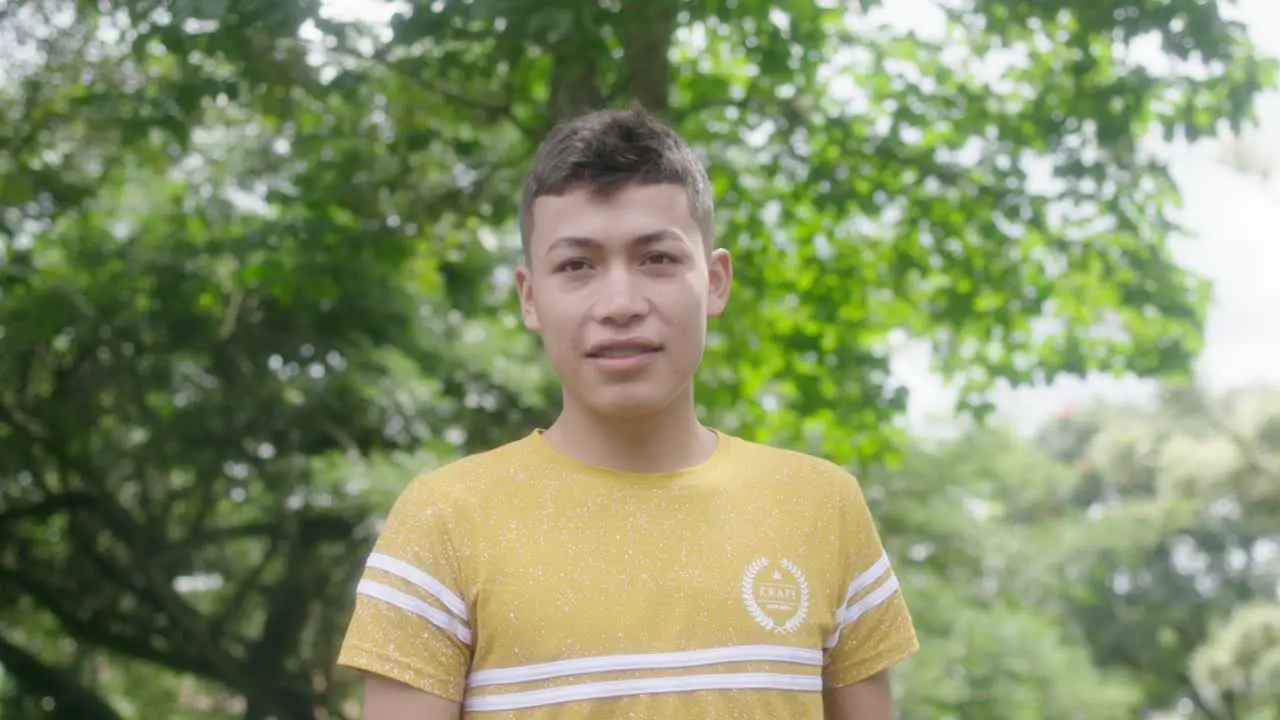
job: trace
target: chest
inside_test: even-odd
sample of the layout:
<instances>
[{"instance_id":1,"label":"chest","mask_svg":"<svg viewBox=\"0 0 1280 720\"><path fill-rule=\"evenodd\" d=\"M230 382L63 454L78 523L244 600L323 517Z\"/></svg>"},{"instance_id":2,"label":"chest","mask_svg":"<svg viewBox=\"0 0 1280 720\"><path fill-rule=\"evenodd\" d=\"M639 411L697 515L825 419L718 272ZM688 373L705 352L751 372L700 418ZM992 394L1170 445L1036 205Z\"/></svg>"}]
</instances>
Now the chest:
<instances>
[{"instance_id":1,"label":"chest","mask_svg":"<svg viewBox=\"0 0 1280 720\"><path fill-rule=\"evenodd\" d=\"M837 539L828 526L800 507L765 499L713 497L665 497L662 502L613 498L584 498L576 505L544 513L534 502L520 518L506 518L502 546L488 550L483 575L478 579L476 603L477 663L502 666L617 653L662 653L680 650L770 646L819 650L834 627L835 610L843 591Z\"/></svg>"}]
</instances>

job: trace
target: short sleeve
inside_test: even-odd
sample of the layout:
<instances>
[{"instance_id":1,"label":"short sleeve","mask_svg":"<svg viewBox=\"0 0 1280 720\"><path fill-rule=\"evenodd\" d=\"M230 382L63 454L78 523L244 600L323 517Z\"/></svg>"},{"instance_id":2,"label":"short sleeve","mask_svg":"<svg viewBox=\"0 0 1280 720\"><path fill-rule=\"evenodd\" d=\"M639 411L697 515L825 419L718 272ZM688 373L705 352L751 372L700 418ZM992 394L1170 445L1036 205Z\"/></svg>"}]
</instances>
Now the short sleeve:
<instances>
[{"instance_id":1,"label":"short sleeve","mask_svg":"<svg viewBox=\"0 0 1280 720\"><path fill-rule=\"evenodd\" d=\"M825 643L824 683L830 687L849 685L868 678L903 661L920 648L909 610L897 577L882 543L871 513L856 479L849 476L846 491L843 495L840 542L843 542L847 584L836 618L836 629Z\"/></svg>"},{"instance_id":2,"label":"short sleeve","mask_svg":"<svg viewBox=\"0 0 1280 720\"><path fill-rule=\"evenodd\" d=\"M433 493L429 475L414 481L395 502L358 582L353 613L336 662L339 666L391 678L428 693L456 701L463 698L473 639L468 604L464 601L452 530L457 525L447 506Z\"/></svg>"}]
</instances>

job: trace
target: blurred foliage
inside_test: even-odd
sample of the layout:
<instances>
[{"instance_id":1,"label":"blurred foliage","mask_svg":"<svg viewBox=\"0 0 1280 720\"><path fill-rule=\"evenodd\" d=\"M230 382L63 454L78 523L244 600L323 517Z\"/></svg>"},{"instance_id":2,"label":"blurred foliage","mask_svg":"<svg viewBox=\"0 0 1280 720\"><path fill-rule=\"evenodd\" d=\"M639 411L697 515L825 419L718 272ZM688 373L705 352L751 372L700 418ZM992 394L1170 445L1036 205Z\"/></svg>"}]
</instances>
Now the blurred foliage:
<instances>
[{"instance_id":1,"label":"blurred foliage","mask_svg":"<svg viewBox=\"0 0 1280 720\"><path fill-rule=\"evenodd\" d=\"M1188 699L1205 718L1274 720L1280 708L1275 702L1276 614L1280 607L1280 388L1247 388L1214 399L1189 387L1167 388L1156 407L1117 409L1100 407L1066 418L1041 439L1055 455L1072 461L1082 480L1058 499L1081 509L1107 531L1076 543L1053 543L1078 590L1071 611L1102 666L1141 669L1144 694L1157 706Z\"/></svg>"},{"instance_id":2,"label":"blurred foliage","mask_svg":"<svg viewBox=\"0 0 1280 720\"><path fill-rule=\"evenodd\" d=\"M1177 190L1145 141L1156 134L1191 140L1243 124L1274 71L1212 1L1178 0L1116 4L979 0L937 6L944 34L903 34L874 2L855 9L831 3L661 0L413 3L381 23L352 20L316 3L28 0L0 10L0 387L0 718L353 718L349 692L330 673L353 578L381 513L412 472L515 437L555 416L557 396L535 341L519 328L510 283L519 177L536 141L557 120L593 107L640 101L675 124L707 156L720 205L719 238L738 260L733 312L714 326L699 395L711 421L735 433L873 467L908 447L895 471L870 470L867 482L914 597L928 652L902 672L903 718L1109 718L1193 701L1204 718L1261 719L1276 653L1261 643L1274 596L1274 483L1277 405L1212 405L1193 392L1151 414L1105 411L1057 424L1036 449L995 433L913 450L900 431L906 392L889 378L889 356L902 336L931 340L939 370L964 386L960 411L981 418L994 383L1029 384L1092 371L1183 376L1198 350L1207 289L1168 253Z\"/></svg>"}]
</instances>

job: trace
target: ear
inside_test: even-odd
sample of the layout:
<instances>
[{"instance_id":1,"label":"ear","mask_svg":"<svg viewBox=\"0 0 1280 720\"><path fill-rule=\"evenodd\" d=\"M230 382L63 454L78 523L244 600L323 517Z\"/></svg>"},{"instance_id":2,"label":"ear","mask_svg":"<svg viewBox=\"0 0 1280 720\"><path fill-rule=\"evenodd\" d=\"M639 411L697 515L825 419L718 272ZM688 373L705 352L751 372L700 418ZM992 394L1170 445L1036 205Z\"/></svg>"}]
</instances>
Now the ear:
<instances>
[{"instance_id":1,"label":"ear","mask_svg":"<svg viewBox=\"0 0 1280 720\"><path fill-rule=\"evenodd\" d=\"M540 325L538 321L536 309L533 298L533 287L531 274L527 267L521 266L515 270L515 278L518 295L521 307L522 320L526 328L535 332L540 331Z\"/></svg>"},{"instance_id":2,"label":"ear","mask_svg":"<svg viewBox=\"0 0 1280 720\"><path fill-rule=\"evenodd\" d=\"M722 248L718 248L711 253L708 259L708 269L709 289L707 309L707 316L713 318L718 317L724 312L730 295L733 273L731 256L728 251Z\"/></svg>"}]
</instances>

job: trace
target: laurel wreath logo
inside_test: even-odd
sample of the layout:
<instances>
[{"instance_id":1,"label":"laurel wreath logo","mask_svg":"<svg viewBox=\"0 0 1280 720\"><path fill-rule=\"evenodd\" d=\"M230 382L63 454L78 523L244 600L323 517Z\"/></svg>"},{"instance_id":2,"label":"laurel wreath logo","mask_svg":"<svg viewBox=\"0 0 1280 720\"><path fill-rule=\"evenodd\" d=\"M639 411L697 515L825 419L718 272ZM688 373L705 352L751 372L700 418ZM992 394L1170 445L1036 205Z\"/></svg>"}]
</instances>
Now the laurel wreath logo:
<instances>
[{"instance_id":1,"label":"laurel wreath logo","mask_svg":"<svg viewBox=\"0 0 1280 720\"><path fill-rule=\"evenodd\" d=\"M795 579L800 591L800 603L796 614L783 625L779 625L762 610L755 597L755 579L759 572L770 564L769 558L757 557L748 564L743 573L741 584L741 593L747 609L752 618L765 629L782 634L793 632L802 626L807 617L810 599L810 589L806 579L799 567L789 560L784 559L779 562Z\"/></svg>"},{"instance_id":2,"label":"laurel wreath logo","mask_svg":"<svg viewBox=\"0 0 1280 720\"><path fill-rule=\"evenodd\" d=\"M741 587L742 597L749 613L755 621L767 629L772 630L778 629L776 625L763 611L759 606L755 598L755 590L754 585L756 576L761 569L768 565L768 558L758 557L751 561L745 569L742 578Z\"/></svg>"}]
</instances>

